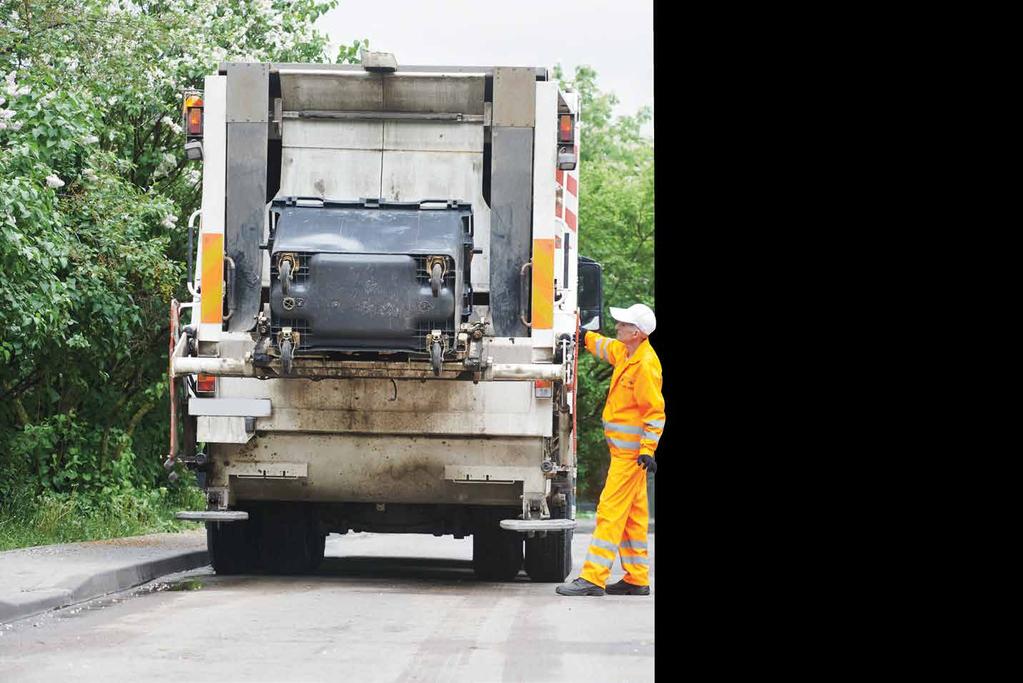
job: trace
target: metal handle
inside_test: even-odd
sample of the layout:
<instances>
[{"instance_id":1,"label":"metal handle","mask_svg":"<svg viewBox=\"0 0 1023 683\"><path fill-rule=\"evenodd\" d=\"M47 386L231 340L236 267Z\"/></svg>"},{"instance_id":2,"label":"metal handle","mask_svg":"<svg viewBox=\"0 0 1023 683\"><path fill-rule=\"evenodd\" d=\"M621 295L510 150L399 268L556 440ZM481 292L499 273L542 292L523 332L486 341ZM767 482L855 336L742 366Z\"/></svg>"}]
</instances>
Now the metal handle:
<instances>
[{"instance_id":1,"label":"metal handle","mask_svg":"<svg viewBox=\"0 0 1023 683\"><path fill-rule=\"evenodd\" d=\"M528 294L526 285L525 272L528 267L531 273L532 264L531 260L522 265L520 272L520 304L519 309L521 322L528 328L531 328L531 322L527 321L525 316L527 297Z\"/></svg>"},{"instance_id":2,"label":"metal handle","mask_svg":"<svg viewBox=\"0 0 1023 683\"><path fill-rule=\"evenodd\" d=\"M194 224L196 217L201 215L201 209L198 209L191 214L188 223L188 241L187 264L187 288L194 298L199 292L194 286L194 266L193 253L194 231ZM201 221L200 223L200 231L201 229Z\"/></svg>"},{"instance_id":3,"label":"metal handle","mask_svg":"<svg viewBox=\"0 0 1023 683\"><path fill-rule=\"evenodd\" d=\"M235 271L236 269L234 260L229 256L224 255L225 267L225 274L227 293L228 313L223 316L223 320L227 321L233 313L235 308Z\"/></svg>"}]
</instances>

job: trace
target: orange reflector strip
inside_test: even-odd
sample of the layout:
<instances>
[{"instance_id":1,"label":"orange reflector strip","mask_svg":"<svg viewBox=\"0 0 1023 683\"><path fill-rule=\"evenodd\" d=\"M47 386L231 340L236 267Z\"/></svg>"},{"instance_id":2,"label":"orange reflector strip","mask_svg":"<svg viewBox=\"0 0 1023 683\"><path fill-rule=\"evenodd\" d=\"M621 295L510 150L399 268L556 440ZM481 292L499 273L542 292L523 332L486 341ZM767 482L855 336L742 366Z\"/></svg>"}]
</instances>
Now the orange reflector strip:
<instances>
[{"instance_id":1,"label":"orange reflector strip","mask_svg":"<svg viewBox=\"0 0 1023 683\"><path fill-rule=\"evenodd\" d=\"M205 374L198 374L197 379L197 392L214 393L216 389L216 376Z\"/></svg>"},{"instance_id":2,"label":"orange reflector strip","mask_svg":"<svg viewBox=\"0 0 1023 683\"><path fill-rule=\"evenodd\" d=\"M551 239L537 239L533 240L532 277L532 329L553 329L554 273L555 241Z\"/></svg>"},{"instance_id":3,"label":"orange reflector strip","mask_svg":"<svg viewBox=\"0 0 1023 683\"><path fill-rule=\"evenodd\" d=\"M201 311L200 322L205 323L213 323L220 324L223 320L223 289L224 267L224 235L220 233L207 233L202 236L201 304Z\"/></svg>"},{"instance_id":4,"label":"orange reflector strip","mask_svg":"<svg viewBox=\"0 0 1023 683\"><path fill-rule=\"evenodd\" d=\"M552 390L552 382L547 380L536 380L534 383L534 395L538 398L551 398L553 393Z\"/></svg>"}]
</instances>

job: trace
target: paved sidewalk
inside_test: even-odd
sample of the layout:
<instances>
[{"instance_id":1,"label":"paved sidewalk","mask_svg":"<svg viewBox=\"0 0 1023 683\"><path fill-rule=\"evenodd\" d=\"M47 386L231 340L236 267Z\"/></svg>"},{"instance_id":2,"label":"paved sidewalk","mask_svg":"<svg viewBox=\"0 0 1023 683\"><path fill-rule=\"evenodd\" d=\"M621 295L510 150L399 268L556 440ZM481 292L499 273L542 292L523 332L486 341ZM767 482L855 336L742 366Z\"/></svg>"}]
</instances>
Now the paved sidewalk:
<instances>
[{"instance_id":1,"label":"paved sidewalk","mask_svg":"<svg viewBox=\"0 0 1023 683\"><path fill-rule=\"evenodd\" d=\"M204 528L178 533L164 533L105 540L34 547L0 552L0 624L137 586L164 575L200 567L209 563Z\"/></svg>"}]
</instances>

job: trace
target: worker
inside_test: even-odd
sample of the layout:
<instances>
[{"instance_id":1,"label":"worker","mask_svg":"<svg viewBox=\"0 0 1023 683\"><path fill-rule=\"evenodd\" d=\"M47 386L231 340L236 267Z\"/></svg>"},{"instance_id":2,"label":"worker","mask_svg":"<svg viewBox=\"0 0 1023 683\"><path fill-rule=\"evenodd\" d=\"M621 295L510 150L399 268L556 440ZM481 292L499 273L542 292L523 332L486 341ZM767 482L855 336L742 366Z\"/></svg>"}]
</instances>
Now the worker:
<instances>
[{"instance_id":1,"label":"worker","mask_svg":"<svg viewBox=\"0 0 1023 683\"><path fill-rule=\"evenodd\" d=\"M580 577L555 589L558 594L572 596L605 595L650 595L649 583L647 474L656 472L655 451L665 423L661 364L647 338L657 326L654 312L646 305L639 302L626 309L611 307L609 312L616 321L616 339L583 330L584 345L589 352L614 366L602 418L604 433L611 454L609 471L596 511L596 525ZM626 574L622 580L606 586L615 559L618 554Z\"/></svg>"}]
</instances>

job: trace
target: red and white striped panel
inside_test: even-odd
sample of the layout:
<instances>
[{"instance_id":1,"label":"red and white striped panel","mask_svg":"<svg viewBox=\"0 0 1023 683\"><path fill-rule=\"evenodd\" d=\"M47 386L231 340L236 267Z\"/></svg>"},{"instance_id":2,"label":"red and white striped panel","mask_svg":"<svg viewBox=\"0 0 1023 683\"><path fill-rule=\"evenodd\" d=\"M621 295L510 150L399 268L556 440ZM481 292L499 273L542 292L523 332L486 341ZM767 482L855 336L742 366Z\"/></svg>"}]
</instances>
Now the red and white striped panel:
<instances>
[{"instance_id":1,"label":"red and white striped panel","mask_svg":"<svg viewBox=\"0 0 1023 683\"><path fill-rule=\"evenodd\" d=\"M555 177L557 185L557 195L555 211L556 217L562 220L574 233L578 228L578 172L579 166L577 161L576 169L571 171L556 170ZM577 144L575 148L576 157L578 160L579 149Z\"/></svg>"}]
</instances>

